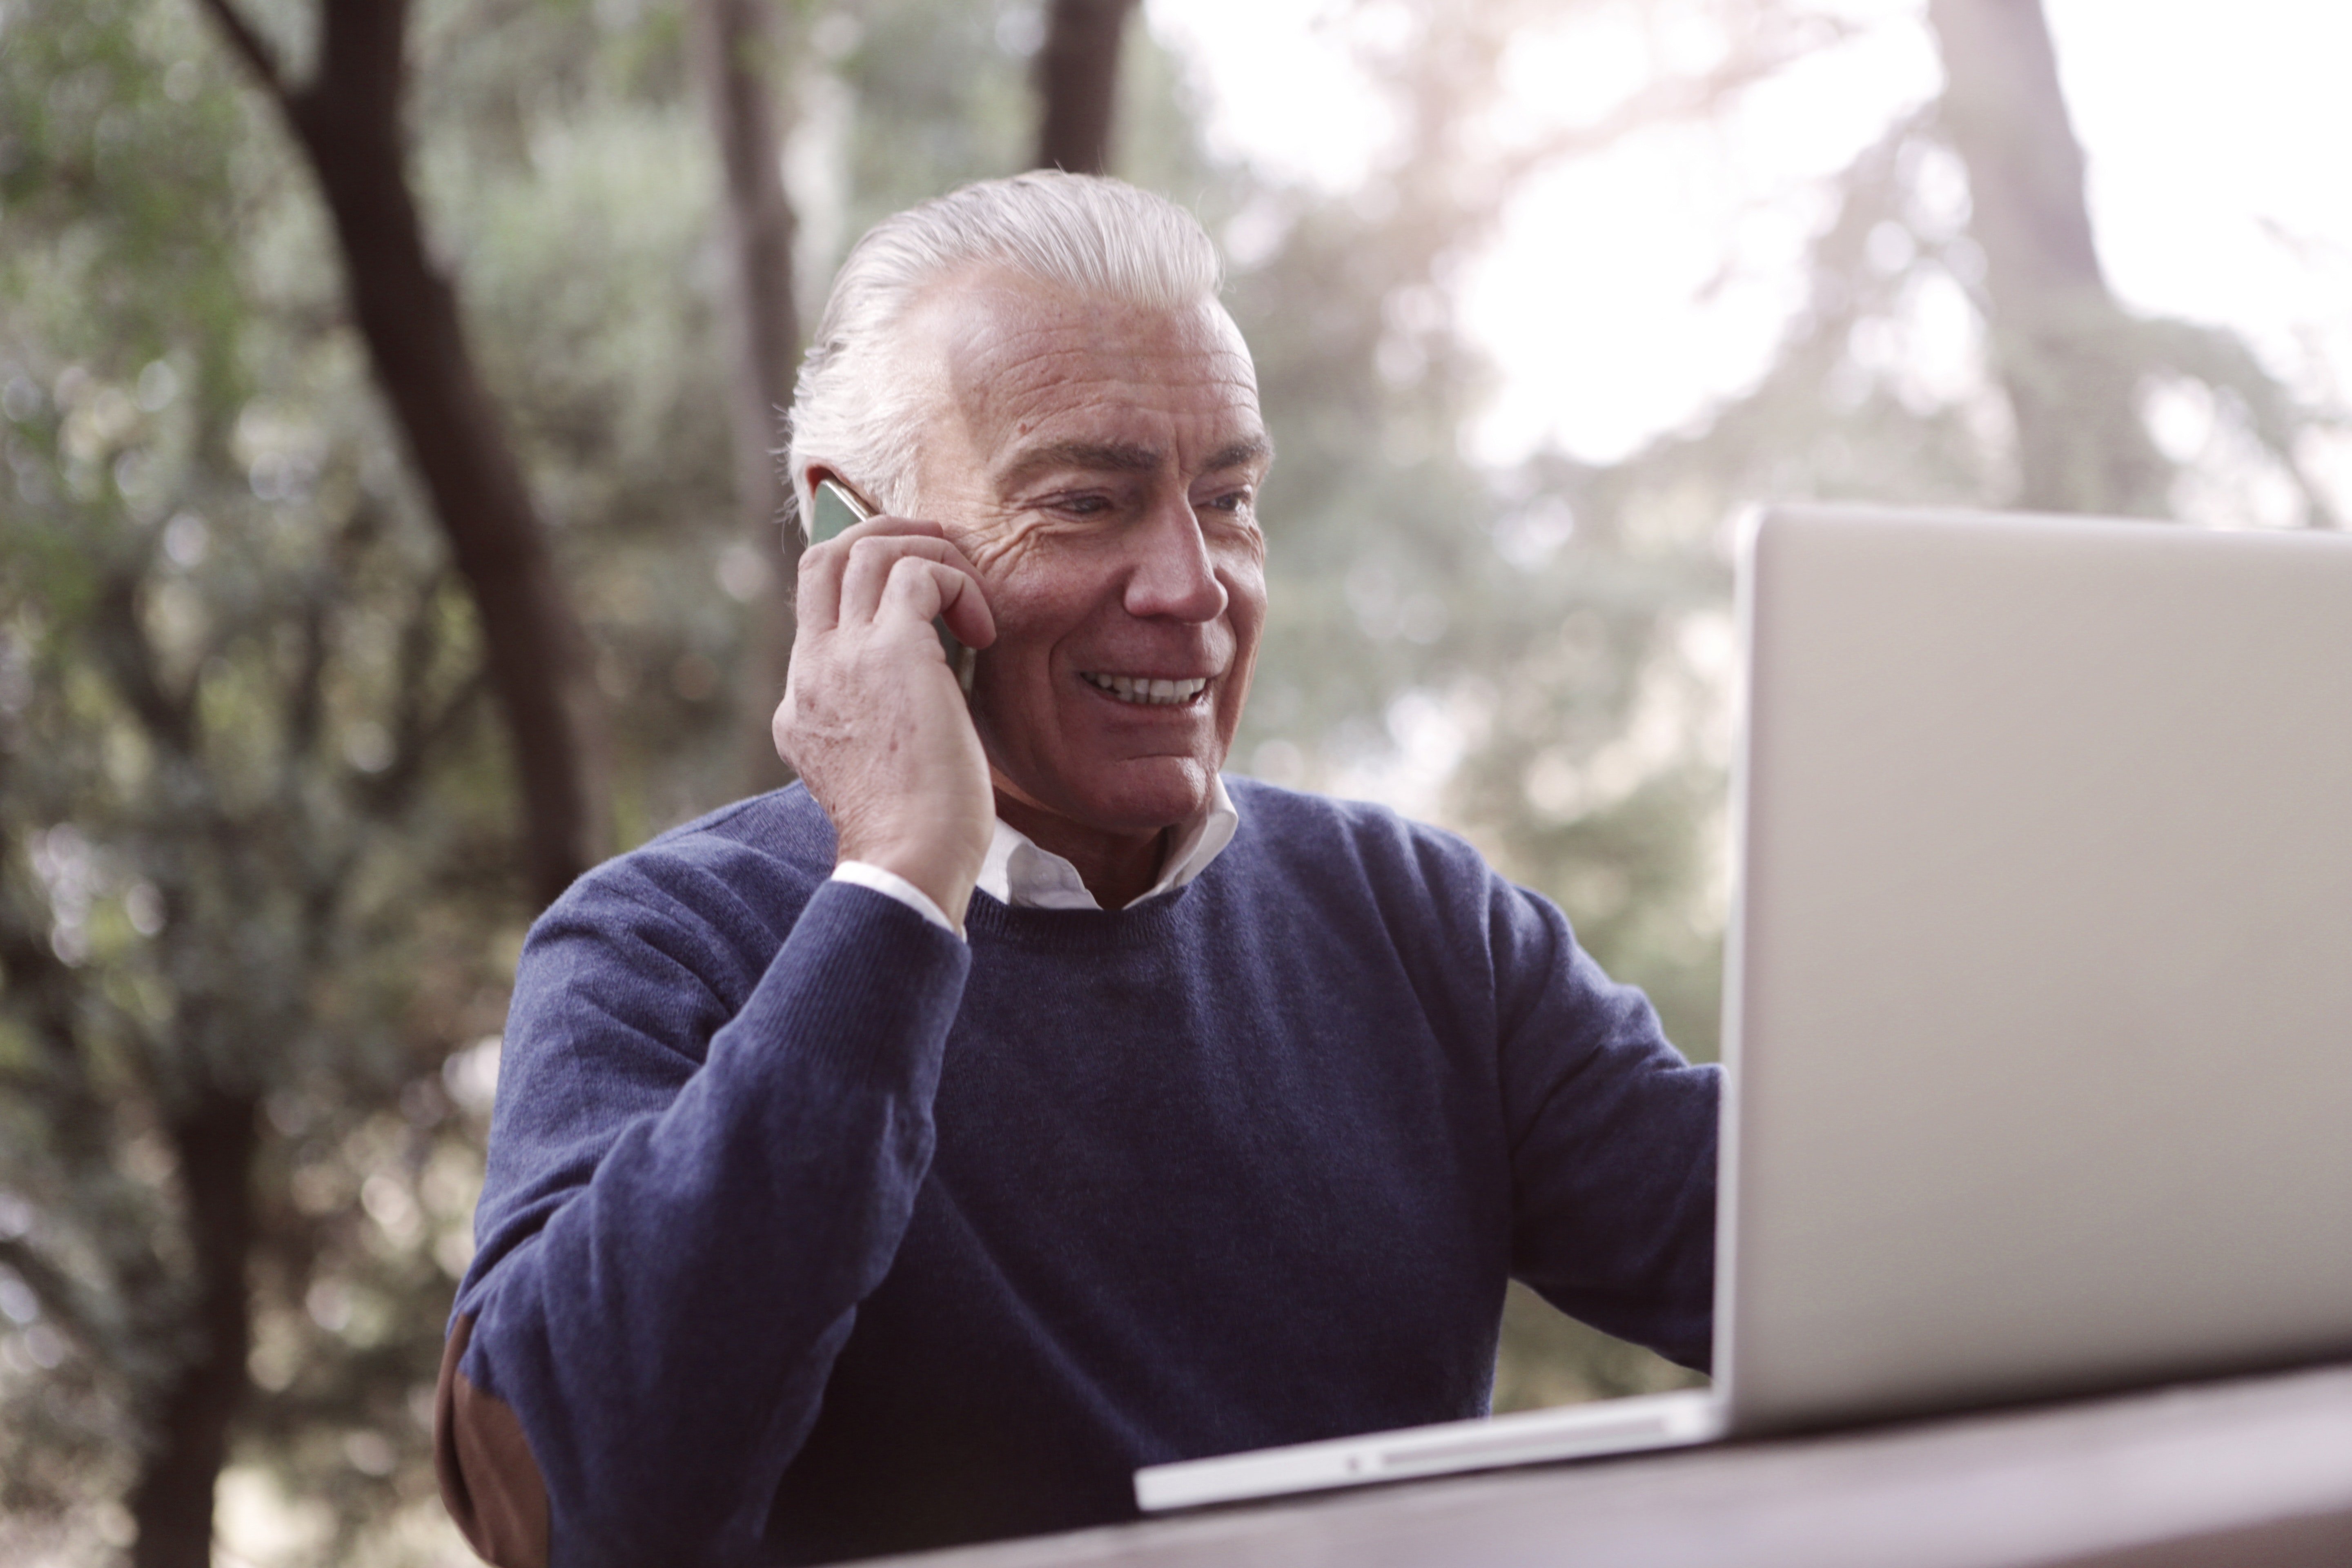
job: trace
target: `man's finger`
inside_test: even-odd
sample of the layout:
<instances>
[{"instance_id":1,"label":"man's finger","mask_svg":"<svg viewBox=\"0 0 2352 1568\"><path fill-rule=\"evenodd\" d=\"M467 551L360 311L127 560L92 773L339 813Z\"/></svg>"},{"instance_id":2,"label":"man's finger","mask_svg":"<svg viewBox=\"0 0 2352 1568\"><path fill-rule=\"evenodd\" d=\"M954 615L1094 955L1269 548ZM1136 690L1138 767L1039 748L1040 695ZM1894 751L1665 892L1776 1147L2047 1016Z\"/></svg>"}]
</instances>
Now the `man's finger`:
<instances>
[{"instance_id":1,"label":"man's finger","mask_svg":"<svg viewBox=\"0 0 2352 1568\"><path fill-rule=\"evenodd\" d=\"M837 607L838 625L863 625L874 620L884 600L887 585L901 560L923 560L947 572L969 578L973 591L978 592L978 576L959 550L942 537L928 535L870 536L853 543L839 590ZM943 583L940 592L943 604L960 591Z\"/></svg>"},{"instance_id":2,"label":"man's finger","mask_svg":"<svg viewBox=\"0 0 2352 1568\"><path fill-rule=\"evenodd\" d=\"M969 569L910 552L892 563L877 621L894 616L923 624L943 616L957 637L973 647L984 647L996 640L993 621L976 577Z\"/></svg>"},{"instance_id":3,"label":"man's finger","mask_svg":"<svg viewBox=\"0 0 2352 1568\"><path fill-rule=\"evenodd\" d=\"M879 537L943 537L943 531L937 522L884 515L856 524L829 540L809 545L801 555L795 588L795 616L798 626L815 631L830 631L839 624L842 583L858 540Z\"/></svg>"},{"instance_id":4,"label":"man's finger","mask_svg":"<svg viewBox=\"0 0 2352 1568\"><path fill-rule=\"evenodd\" d=\"M968 647L975 649L987 647L997 639L993 614L976 573L966 565L953 580L943 584L941 616L956 637Z\"/></svg>"},{"instance_id":5,"label":"man's finger","mask_svg":"<svg viewBox=\"0 0 2352 1568\"><path fill-rule=\"evenodd\" d=\"M799 634L831 631L837 625L840 580L848 556L834 541L808 546L799 559L794 593L794 622Z\"/></svg>"}]
</instances>

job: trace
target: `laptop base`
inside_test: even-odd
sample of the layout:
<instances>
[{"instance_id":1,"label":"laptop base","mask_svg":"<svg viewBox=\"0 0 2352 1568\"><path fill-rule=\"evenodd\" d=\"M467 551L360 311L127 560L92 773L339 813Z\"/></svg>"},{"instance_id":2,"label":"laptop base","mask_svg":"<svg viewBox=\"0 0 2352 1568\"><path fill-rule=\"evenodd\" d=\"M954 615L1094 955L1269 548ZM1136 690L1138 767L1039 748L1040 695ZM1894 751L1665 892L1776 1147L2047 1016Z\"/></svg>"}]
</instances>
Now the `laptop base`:
<instances>
[{"instance_id":1,"label":"laptop base","mask_svg":"<svg viewBox=\"0 0 2352 1568\"><path fill-rule=\"evenodd\" d=\"M1726 1406L1712 1390L1688 1390L1446 1423L1144 1468L1134 1477L1138 1503L1147 1512L1447 1474L1702 1444L1727 1431Z\"/></svg>"}]
</instances>

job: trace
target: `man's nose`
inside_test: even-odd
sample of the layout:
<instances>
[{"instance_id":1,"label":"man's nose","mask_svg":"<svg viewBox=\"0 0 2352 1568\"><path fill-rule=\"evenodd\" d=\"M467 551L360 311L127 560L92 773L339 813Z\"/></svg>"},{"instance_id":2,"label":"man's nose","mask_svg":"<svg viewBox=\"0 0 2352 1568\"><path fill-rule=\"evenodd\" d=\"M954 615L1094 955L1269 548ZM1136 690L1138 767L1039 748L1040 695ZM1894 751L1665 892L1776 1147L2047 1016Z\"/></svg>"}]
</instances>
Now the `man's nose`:
<instances>
[{"instance_id":1,"label":"man's nose","mask_svg":"<svg viewBox=\"0 0 2352 1568\"><path fill-rule=\"evenodd\" d=\"M1132 535L1134 553L1123 599L1129 613L1141 618L1170 618L1190 623L1212 622L1224 612L1229 598L1218 578L1202 531L1188 497L1179 496L1156 502Z\"/></svg>"}]
</instances>

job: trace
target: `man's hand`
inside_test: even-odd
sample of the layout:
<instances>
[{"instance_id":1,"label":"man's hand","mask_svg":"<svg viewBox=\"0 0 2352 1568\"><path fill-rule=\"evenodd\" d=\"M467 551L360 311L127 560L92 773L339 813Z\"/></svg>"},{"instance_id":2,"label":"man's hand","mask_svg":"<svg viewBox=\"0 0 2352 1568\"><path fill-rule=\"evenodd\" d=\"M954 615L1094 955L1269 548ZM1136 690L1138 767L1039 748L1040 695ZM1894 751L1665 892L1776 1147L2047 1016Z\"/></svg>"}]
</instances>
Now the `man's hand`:
<instances>
[{"instance_id":1,"label":"man's hand","mask_svg":"<svg viewBox=\"0 0 2352 1568\"><path fill-rule=\"evenodd\" d=\"M808 549L801 558L796 594L797 627L785 693L771 728L779 752L801 775L836 828L839 858L879 865L921 889L960 927L991 838L995 808L987 762L957 682L930 624L938 616L967 647L984 647L996 638L993 622L973 566L934 523L879 516Z\"/></svg>"}]
</instances>

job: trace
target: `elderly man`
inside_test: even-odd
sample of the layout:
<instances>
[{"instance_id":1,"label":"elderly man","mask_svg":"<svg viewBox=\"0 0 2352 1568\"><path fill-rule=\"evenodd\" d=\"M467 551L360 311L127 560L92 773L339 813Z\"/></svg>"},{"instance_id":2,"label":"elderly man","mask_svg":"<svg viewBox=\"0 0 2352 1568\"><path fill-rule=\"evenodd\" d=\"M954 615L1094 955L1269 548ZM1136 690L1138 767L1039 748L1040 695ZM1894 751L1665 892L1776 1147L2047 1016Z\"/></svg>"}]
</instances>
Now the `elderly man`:
<instances>
[{"instance_id":1,"label":"elderly man","mask_svg":"<svg viewBox=\"0 0 2352 1568\"><path fill-rule=\"evenodd\" d=\"M676 830L584 878L536 926L518 973L473 1266L458 1292L436 1430L445 1496L475 1544L499 1563L803 1563L1122 1519L1137 1465L1478 1414L1486 1406L1505 1280L1515 1274L1585 1320L1700 1365L1709 1342L1717 1079L1675 1055L1641 995L1603 977L1551 905L1501 880L1462 842L1386 812L1219 777L1246 696L1266 603L1257 495L1271 458L1248 352L1223 310L1213 247L1181 210L1116 182L1043 174L973 186L885 221L846 261L799 384L790 458L803 516L819 481L840 481L884 513L805 553L792 674L774 734L803 782ZM967 696L932 628L936 616L976 653Z\"/></svg>"}]
</instances>

